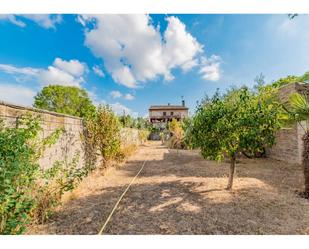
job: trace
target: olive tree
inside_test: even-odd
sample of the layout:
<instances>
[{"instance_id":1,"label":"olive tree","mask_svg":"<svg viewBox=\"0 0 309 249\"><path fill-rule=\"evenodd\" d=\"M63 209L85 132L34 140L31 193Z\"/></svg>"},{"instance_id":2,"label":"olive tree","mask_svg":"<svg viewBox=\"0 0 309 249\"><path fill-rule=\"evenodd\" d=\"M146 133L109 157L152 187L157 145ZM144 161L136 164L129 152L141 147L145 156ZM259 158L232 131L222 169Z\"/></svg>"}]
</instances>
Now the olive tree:
<instances>
[{"instance_id":1,"label":"olive tree","mask_svg":"<svg viewBox=\"0 0 309 249\"><path fill-rule=\"evenodd\" d=\"M193 120L193 126L191 131L193 143L201 149L201 153L204 158L217 160L221 160L225 157L229 158L230 162L230 171L227 189L231 189L233 185L233 180L236 164L236 158L244 152L253 154L262 150L266 147L274 144L275 137L274 133L280 128L279 116L281 111L280 105L275 96L273 88L269 87L261 87L258 93L253 93L246 88L234 89L222 96L218 92L210 99L206 97L199 106Z\"/></svg>"}]
</instances>

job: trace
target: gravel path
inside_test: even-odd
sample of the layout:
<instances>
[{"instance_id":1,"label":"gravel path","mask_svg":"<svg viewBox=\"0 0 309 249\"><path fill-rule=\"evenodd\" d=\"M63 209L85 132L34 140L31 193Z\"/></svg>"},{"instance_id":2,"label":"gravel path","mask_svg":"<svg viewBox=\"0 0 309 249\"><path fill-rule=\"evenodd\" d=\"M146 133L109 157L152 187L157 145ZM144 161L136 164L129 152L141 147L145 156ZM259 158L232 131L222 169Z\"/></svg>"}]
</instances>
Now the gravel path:
<instances>
[{"instance_id":1,"label":"gravel path","mask_svg":"<svg viewBox=\"0 0 309 249\"><path fill-rule=\"evenodd\" d=\"M156 142L148 142L146 146L141 146L137 154L130 158L124 165L112 169L104 175L97 171L83 181L81 185L68 196L63 204L51 218L47 224L33 227L29 230L29 234L97 234L121 194L140 168L145 159L145 167L121 202L105 230L105 234L309 234L309 201L296 197L294 190L302 188L302 174L300 166L287 164L269 159L243 159L238 163L234 188L231 192L224 189L227 183L228 164L204 160L194 151L180 151L170 150Z\"/></svg>"}]
</instances>

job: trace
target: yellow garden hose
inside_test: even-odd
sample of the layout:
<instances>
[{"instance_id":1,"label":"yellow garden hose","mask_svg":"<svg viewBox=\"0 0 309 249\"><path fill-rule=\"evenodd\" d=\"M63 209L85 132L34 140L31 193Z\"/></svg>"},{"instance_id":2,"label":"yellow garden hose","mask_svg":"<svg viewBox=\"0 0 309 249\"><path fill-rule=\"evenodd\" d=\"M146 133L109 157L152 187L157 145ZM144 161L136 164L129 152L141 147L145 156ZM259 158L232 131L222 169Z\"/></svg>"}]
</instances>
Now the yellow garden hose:
<instances>
[{"instance_id":1,"label":"yellow garden hose","mask_svg":"<svg viewBox=\"0 0 309 249\"><path fill-rule=\"evenodd\" d=\"M117 208L120 202L125 195L129 189L130 187L138 176L143 169L146 162L146 160L145 160L142 165L140 169L133 179L131 181L127 187L118 200L115 205L108 217L104 224L100 230L98 234L98 235L102 235L104 230L105 230L105 229L113 214Z\"/></svg>"}]
</instances>

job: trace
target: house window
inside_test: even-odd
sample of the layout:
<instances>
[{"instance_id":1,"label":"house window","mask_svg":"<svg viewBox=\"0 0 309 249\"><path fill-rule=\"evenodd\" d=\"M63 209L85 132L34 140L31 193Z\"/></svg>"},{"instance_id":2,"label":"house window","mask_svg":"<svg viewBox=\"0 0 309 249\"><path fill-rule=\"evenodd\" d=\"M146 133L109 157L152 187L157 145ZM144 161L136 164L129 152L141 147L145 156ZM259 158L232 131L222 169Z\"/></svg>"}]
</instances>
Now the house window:
<instances>
[{"instance_id":1,"label":"house window","mask_svg":"<svg viewBox=\"0 0 309 249\"><path fill-rule=\"evenodd\" d=\"M166 112L163 112L163 116L166 116Z\"/></svg>"},{"instance_id":2,"label":"house window","mask_svg":"<svg viewBox=\"0 0 309 249\"><path fill-rule=\"evenodd\" d=\"M173 116L173 114L175 113L171 112L171 116Z\"/></svg>"}]
</instances>

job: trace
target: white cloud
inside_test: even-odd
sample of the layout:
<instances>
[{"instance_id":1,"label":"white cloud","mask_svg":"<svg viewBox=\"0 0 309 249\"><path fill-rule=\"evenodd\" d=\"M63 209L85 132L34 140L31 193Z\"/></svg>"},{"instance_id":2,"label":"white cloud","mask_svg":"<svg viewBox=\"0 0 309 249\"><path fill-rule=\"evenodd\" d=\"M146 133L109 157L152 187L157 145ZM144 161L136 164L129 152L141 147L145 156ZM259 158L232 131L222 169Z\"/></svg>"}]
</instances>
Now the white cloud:
<instances>
[{"instance_id":1,"label":"white cloud","mask_svg":"<svg viewBox=\"0 0 309 249\"><path fill-rule=\"evenodd\" d=\"M25 23L21 21L16 19L15 15L9 14L1 14L0 16L0 20L7 20L16 25L20 27L25 27L26 25Z\"/></svg>"},{"instance_id":2,"label":"white cloud","mask_svg":"<svg viewBox=\"0 0 309 249\"><path fill-rule=\"evenodd\" d=\"M135 88L137 87L137 83L136 80L133 75L129 67L125 66L122 66L117 69L113 70L112 75L114 80L117 82L130 88Z\"/></svg>"},{"instance_id":3,"label":"white cloud","mask_svg":"<svg viewBox=\"0 0 309 249\"><path fill-rule=\"evenodd\" d=\"M88 91L88 93L93 102L95 106L104 105L108 104L116 114L119 115L128 114L134 117L136 117L138 116L138 112L135 112L131 109L124 105L118 102L110 104L109 102L109 104L103 99L102 99L96 95L95 90L94 88L92 91ZM120 92L121 96L124 96L121 94ZM116 90L115 92L117 92Z\"/></svg>"},{"instance_id":4,"label":"white cloud","mask_svg":"<svg viewBox=\"0 0 309 249\"><path fill-rule=\"evenodd\" d=\"M111 91L110 94L114 99L116 98L120 98L122 97L127 100L132 100L136 97L135 96L129 93L123 95L121 92L117 91Z\"/></svg>"},{"instance_id":5,"label":"white cloud","mask_svg":"<svg viewBox=\"0 0 309 249\"><path fill-rule=\"evenodd\" d=\"M118 98L122 97L122 94L118 91L111 91L110 95L114 98Z\"/></svg>"},{"instance_id":6,"label":"white cloud","mask_svg":"<svg viewBox=\"0 0 309 249\"><path fill-rule=\"evenodd\" d=\"M0 100L16 104L27 106L29 106L33 104L33 99L36 94L37 93L33 90L20 85L8 84L0 84Z\"/></svg>"},{"instance_id":7,"label":"white cloud","mask_svg":"<svg viewBox=\"0 0 309 249\"><path fill-rule=\"evenodd\" d=\"M221 75L220 69L220 65L222 62L221 58L220 57L216 55L212 55L210 58L202 57L201 60L201 64L199 72L202 74L202 78L206 80L213 81L217 81L220 79Z\"/></svg>"},{"instance_id":8,"label":"white cloud","mask_svg":"<svg viewBox=\"0 0 309 249\"><path fill-rule=\"evenodd\" d=\"M53 66L49 66L47 70L41 70L41 71L37 76L37 78L40 84L45 85L55 85L55 84L59 85L74 86L78 86L84 81L82 77L75 77L69 73L58 68Z\"/></svg>"},{"instance_id":9,"label":"white cloud","mask_svg":"<svg viewBox=\"0 0 309 249\"><path fill-rule=\"evenodd\" d=\"M129 108L124 105L120 104L122 103L117 102L109 105L111 106L111 107L114 112L118 115L123 115L125 112L126 116L128 114L134 117L137 117L138 115L138 113L133 111Z\"/></svg>"},{"instance_id":10,"label":"white cloud","mask_svg":"<svg viewBox=\"0 0 309 249\"><path fill-rule=\"evenodd\" d=\"M202 51L202 47L191 34L188 33L184 24L177 17L166 17L168 24L163 36L161 34L158 28L151 23L151 18L147 15L99 15L89 16L79 16L79 22L83 24L97 22L94 26L85 28L85 44L90 48L94 55L103 59L107 70L112 76L115 81L130 88L136 88L140 83L155 79L158 76L162 76L167 80L172 80L174 77L171 71L173 69L179 67L186 71L190 70L196 63L196 56Z\"/></svg>"},{"instance_id":11,"label":"white cloud","mask_svg":"<svg viewBox=\"0 0 309 249\"><path fill-rule=\"evenodd\" d=\"M180 65L183 70L188 70L193 67L196 63L195 58L194 60L196 54L202 51L202 47L192 35L186 31L185 25L177 18L172 16L167 18L168 24L167 28L164 34L164 38L166 42L164 48L164 54L168 62L169 68L173 68Z\"/></svg>"},{"instance_id":12,"label":"white cloud","mask_svg":"<svg viewBox=\"0 0 309 249\"><path fill-rule=\"evenodd\" d=\"M39 73L40 69L37 69L29 67L23 67L19 68L12 65L6 64L0 64L0 71L2 71L8 74L23 74L33 76L37 75Z\"/></svg>"},{"instance_id":13,"label":"white cloud","mask_svg":"<svg viewBox=\"0 0 309 249\"><path fill-rule=\"evenodd\" d=\"M98 76L103 78L104 76L105 78L105 74L104 73L100 67L96 65L92 67L94 73L98 75Z\"/></svg>"},{"instance_id":14,"label":"white cloud","mask_svg":"<svg viewBox=\"0 0 309 249\"><path fill-rule=\"evenodd\" d=\"M10 74L15 75L29 77L29 76L34 78L42 85L51 85L55 84L64 85L80 86L84 81L83 77L82 77L87 70L86 64L82 63L77 60L73 60L67 61L63 60L60 58L56 58L51 66L46 69L39 68L23 67L17 67L12 65L4 64L0 64L0 71Z\"/></svg>"},{"instance_id":15,"label":"white cloud","mask_svg":"<svg viewBox=\"0 0 309 249\"><path fill-rule=\"evenodd\" d=\"M134 95L127 93L129 94L125 94L124 98L127 100L133 100L135 98Z\"/></svg>"},{"instance_id":16,"label":"white cloud","mask_svg":"<svg viewBox=\"0 0 309 249\"><path fill-rule=\"evenodd\" d=\"M193 68L193 67L198 66L198 60L196 59L194 60L192 60L187 62L182 65L182 68L184 72L186 72Z\"/></svg>"},{"instance_id":17,"label":"white cloud","mask_svg":"<svg viewBox=\"0 0 309 249\"><path fill-rule=\"evenodd\" d=\"M51 28L55 28L55 25L61 23L62 19L61 15L41 14L26 14L20 15L6 14L4 15L0 15L0 19L9 21L12 23L21 27L25 27L26 23L22 20L24 18L32 21L36 23L40 26L47 29Z\"/></svg>"},{"instance_id":18,"label":"white cloud","mask_svg":"<svg viewBox=\"0 0 309 249\"><path fill-rule=\"evenodd\" d=\"M77 60L73 60L67 61L63 60L60 58L56 58L53 64L59 69L68 73L69 73L74 76L78 77L82 75L86 70L86 66L85 64L80 62Z\"/></svg>"}]
</instances>

